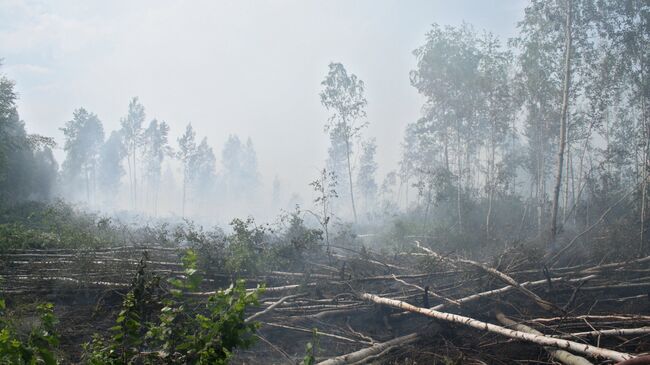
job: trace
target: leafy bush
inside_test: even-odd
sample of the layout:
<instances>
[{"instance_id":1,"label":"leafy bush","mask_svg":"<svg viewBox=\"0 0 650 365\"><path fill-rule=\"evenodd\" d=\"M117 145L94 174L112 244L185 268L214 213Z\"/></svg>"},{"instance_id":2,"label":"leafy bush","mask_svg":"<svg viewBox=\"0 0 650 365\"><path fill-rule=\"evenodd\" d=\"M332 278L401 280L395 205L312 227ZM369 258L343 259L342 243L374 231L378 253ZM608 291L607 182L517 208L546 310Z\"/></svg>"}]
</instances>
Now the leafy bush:
<instances>
[{"instance_id":1,"label":"leafy bush","mask_svg":"<svg viewBox=\"0 0 650 365\"><path fill-rule=\"evenodd\" d=\"M254 219L249 218L245 220L235 219L230 224L234 231L227 239L228 243L225 252L225 267L226 271L232 274L240 274L245 273L254 275L262 271L262 267L264 263L263 254L268 247L267 242L267 236L268 230L265 226L259 227L255 225Z\"/></svg>"},{"instance_id":2,"label":"leafy bush","mask_svg":"<svg viewBox=\"0 0 650 365\"><path fill-rule=\"evenodd\" d=\"M49 204L32 202L0 209L0 237L2 237L0 249L25 248L50 248L54 247L75 248L90 248L112 246L123 243L124 239L122 227L116 225L108 218L78 211L70 205L61 201L57 201Z\"/></svg>"},{"instance_id":3,"label":"leafy bush","mask_svg":"<svg viewBox=\"0 0 650 365\"><path fill-rule=\"evenodd\" d=\"M304 220L301 216L301 211L297 209L288 216L289 225L283 236L283 241L290 243L296 251L311 251L318 250L322 244L323 234L323 230L309 228L304 224Z\"/></svg>"},{"instance_id":4,"label":"leafy bush","mask_svg":"<svg viewBox=\"0 0 650 365\"><path fill-rule=\"evenodd\" d=\"M176 226L173 235L173 239L174 245L181 247L187 247L197 254L196 264L209 278L216 279L216 275L222 274L225 263L225 255L226 237L222 230L216 228L207 232L201 227L197 227L192 221L185 221L184 223Z\"/></svg>"},{"instance_id":5,"label":"leafy bush","mask_svg":"<svg viewBox=\"0 0 650 365\"><path fill-rule=\"evenodd\" d=\"M53 313L53 305L49 303L41 304L37 306L40 320L27 336L20 336L10 322L5 317L5 312L6 308L4 300L0 299L0 364L40 364L53 365L58 363L55 353L55 349L59 342L58 337L54 329L56 323L56 319Z\"/></svg>"},{"instance_id":6,"label":"leafy bush","mask_svg":"<svg viewBox=\"0 0 650 365\"><path fill-rule=\"evenodd\" d=\"M197 256L194 251L188 250L183 260L185 268L183 279L169 279L171 295L163 297L158 296L158 289L162 283L155 277L146 275L143 260L131 290L124 299L123 306L112 330L116 333L106 340L97 334L92 342L86 345L86 356L88 364L126 364L135 362L177 364L226 364L236 348L246 348L251 346L255 341L254 333L258 325L254 323L246 323L244 315L247 307L258 304L258 295L262 289L247 291L243 280L238 281L227 289L218 291L209 297L205 306L194 305L190 299L182 297L184 292L196 290L202 278L197 269ZM149 318L155 306L159 306L157 318Z\"/></svg>"},{"instance_id":7,"label":"leafy bush","mask_svg":"<svg viewBox=\"0 0 650 365\"><path fill-rule=\"evenodd\" d=\"M316 364L316 358L320 349L320 346L318 334L318 330L315 328L313 328L312 333L312 340L306 344L305 349L305 355L303 358L302 365L312 365Z\"/></svg>"},{"instance_id":8,"label":"leafy bush","mask_svg":"<svg viewBox=\"0 0 650 365\"><path fill-rule=\"evenodd\" d=\"M317 255L322 252L323 244L323 231L319 229L310 228L306 226L300 210L296 209L295 211L289 214L281 216L280 224L284 226L281 233L276 236L266 261L271 267L284 270L288 268L302 269L305 264L305 259L311 255Z\"/></svg>"}]
</instances>

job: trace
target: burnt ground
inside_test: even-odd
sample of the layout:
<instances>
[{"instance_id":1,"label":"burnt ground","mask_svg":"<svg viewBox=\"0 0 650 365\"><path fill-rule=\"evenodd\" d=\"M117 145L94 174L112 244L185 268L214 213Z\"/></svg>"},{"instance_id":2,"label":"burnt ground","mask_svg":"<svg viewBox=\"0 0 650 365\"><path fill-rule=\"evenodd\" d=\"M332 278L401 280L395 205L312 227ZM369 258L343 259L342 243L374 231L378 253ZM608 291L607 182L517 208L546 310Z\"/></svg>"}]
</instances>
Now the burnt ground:
<instances>
[{"instance_id":1,"label":"burnt ground","mask_svg":"<svg viewBox=\"0 0 650 365\"><path fill-rule=\"evenodd\" d=\"M523 292L515 288L456 305L449 302L487 291L508 287L503 281L477 267L454 263L455 257L433 259L421 251L387 257L369 252L359 253L333 249L333 254L309 258L313 264L301 272L268 272L247 279L249 287L263 281L269 289L261 296L259 307L248 309L252 315L288 295L302 294L284 302L269 313L259 317L259 339L252 348L238 351L233 363L248 364L276 364L299 363L305 355L306 343L316 341L317 362L348 353L412 333L420 333L416 341L395 347L365 360L372 363L401 364L543 364L553 362L546 350L538 345L403 311L399 309L362 300L359 294L369 293L410 303L417 306L433 306L447 302L442 310L499 325L495 317L498 311L549 336L564 335L574 341L631 354L650 352L650 332L631 335L571 336L578 332L650 326L650 261L640 259L606 265L594 262L562 268L560 264L547 271L519 252L504 254L491 266L521 283L540 281L544 283L529 285L530 290L555 306L549 310L542 308ZM20 320L26 329L36 319L33 313L36 302L53 302L59 319L60 347L65 363L79 363L82 356L82 344L89 341L94 333L109 333L143 250L148 252L148 269L163 277L178 276L182 269L178 250L153 247L128 247L92 251L57 250L6 252L2 254L2 295L12 310L11 317ZM214 275L214 281L205 281L202 291L226 286L230 280L226 275ZM612 363L609 359L588 358L594 363ZM199 302L206 296L194 295L191 300ZM429 286L427 300L422 290Z\"/></svg>"}]
</instances>

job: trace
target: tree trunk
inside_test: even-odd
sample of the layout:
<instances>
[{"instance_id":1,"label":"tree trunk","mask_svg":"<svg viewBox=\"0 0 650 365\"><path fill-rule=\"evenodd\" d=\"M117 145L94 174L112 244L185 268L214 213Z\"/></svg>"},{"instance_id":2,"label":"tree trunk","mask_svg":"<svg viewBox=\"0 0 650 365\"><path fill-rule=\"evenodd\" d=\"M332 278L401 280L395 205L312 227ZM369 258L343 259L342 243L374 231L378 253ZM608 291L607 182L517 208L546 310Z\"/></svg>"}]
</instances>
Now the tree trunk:
<instances>
[{"instance_id":1,"label":"tree trunk","mask_svg":"<svg viewBox=\"0 0 650 365\"><path fill-rule=\"evenodd\" d=\"M643 125L644 145L643 174L642 194L640 224L641 222L639 252L643 252L644 248L644 240L645 222L647 199L647 194L648 170L650 167L650 125L648 124L646 110L646 99L644 92L641 97L642 119ZM641 81L645 86L643 70L641 73ZM642 70L644 69L642 64Z\"/></svg>"},{"instance_id":2,"label":"tree trunk","mask_svg":"<svg viewBox=\"0 0 650 365\"><path fill-rule=\"evenodd\" d=\"M447 171L450 171L449 159L448 146L448 139L447 132L445 132L444 135L444 151L445 167Z\"/></svg>"},{"instance_id":3,"label":"tree trunk","mask_svg":"<svg viewBox=\"0 0 650 365\"><path fill-rule=\"evenodd\" d=\"M537 344L543 346L549 346L580 353L597 358L602 357L616 361L622 361L633 358L633 355L563 339L554 338L546 336L528 333L509 329L489 323L484 322L468 317L414 306L403 301L385 298L375 295L366 293L362 293L361 298L375 303L389 306L420 314L440 320L450 322L475 328L480 331L485 331L494 333L514 339Z\"/></svg>"},{"instance_id":4,"label":"tree trunk","mask_svg":"<svg viewBox=\"0 0 650 365\"><path fill-rule=\"evenodd\" d=\"M487 182L488 204L488 208L486 218L486 237L489 241L490 237L490 229L494 190L494 180L495 158L495 152L496 148L495 144L494 131L495 126L493 121L492 125L492 129L490 135L490 154L487 173Z\"/></svg>"},{"instance_id":5,"label":"tree trunk","mask_svg":"<svg viewBox=\"0 0 650 365\"><path fill-rule=\"evenodd\" d=\"M552 347L545 347L546 351L550 354L552 358L565 364L570 365L594 365L583 357L574 355L566 351L556 349ZM502 313L498 312L496 316L498 321L504 325L515 330L532 334L543 336L544 334L532 328L514 321L507 317Z\"/></svg>"},{"instance_id":6,"label":"tree trunk","mask_svg":"<svg viewBox=\"0 0 650 365\"><path fill-rule=\"evenodd\" d=\"M129 180L129 192L131 203L132 205L133 201L133 186L132 171L131 162L130 151L129 151L126 157L127 157L128 170Z\"/></svg>"},{"instance_id":7,"label":"tree trunk","mask_svg":"<svg viewBox=\"0 0 650 365\"><path fill-rule=\"evenodd\" d=\"M187 175L187 171L184 171L183 182L182 201L182 216L184 219L185 215L186 195ZM186 169L187 168L183 169L186 170Z\"/></svg>"},{"instance_id":8,"label":"tree trunk","mask_svg":"<svg viewBox=\"0 0 650 365\"><path fill-rule=\"evenodd\" d=\"M569 186L570 170L570 166L572 162L570 146L567 142L567 155L565 173L564 195L563 204L562 222L565 222L566 220L567 209L569 205L569 193L570 191Z\"/></svg>"},{"instance_id":9,"label":"tree trunk","mask_svg":"<svg viewBox=\"0 0 650 365\"><path fill-rule=\"evenodd\" d=\"M133 185L134 203L134 207L137 212L137 178L136 157L136 143L134 140L133 145Z\"/></svg>"},{"instance_id":10,"label":"tree trunk","mask_svg":"<svg viewBox=\"0 0 650 365\"><path fill-rule=\"evenodd\" d=\"M457 179L457 209L459 232L461 235L463 230L462 219L461 201L462 177L462 168L461 163L462 159L461 152L460 127L459 125L457 132L457 170L458 174Z\"/></svg>"},{"instance_id":11,"label":"tree trunk","mask_svg":"<svg viewBox=\"0 0 650 365\"><path fill-rule=\"evenodd\" d=\"M553 194L550 235L548 245L554 245L557 232L557 218L559 203L559 198L562 179L564 154L566 142L567 124L567 112L569 101L570 78L571 74L570 66L571 60L572 34L571 30L572 6L571 0L566 1L567 8L565 38L565 57L564 74L563 97L560 126L560 137L557 161L557 170L555 184Z\"/></svg>"},{"instance_id":12,"label":"tree trunk","mask_svg":"<svg viewBox=\"0 0 650 365\"><path fill-rule=\"evenodd\" d=\"M347 163L349 182L350 194L351 202L353 213L355 223L358 223L354 196L352 175L351 164L351 157L350 140L350 136L346 136L346 147Z\"/></svg>"},{"instance_id":13,"label":"tree trunk","mask_svg":"<svg viewBox=\"0 0 650 365\"><path fill-rule=\"evenodd\" d=\"M90 181L89 172L88 168L85 168L84 171L84 176L86 191L86 201L89 206L90 204Z\"/></svg>"}]
</instances>

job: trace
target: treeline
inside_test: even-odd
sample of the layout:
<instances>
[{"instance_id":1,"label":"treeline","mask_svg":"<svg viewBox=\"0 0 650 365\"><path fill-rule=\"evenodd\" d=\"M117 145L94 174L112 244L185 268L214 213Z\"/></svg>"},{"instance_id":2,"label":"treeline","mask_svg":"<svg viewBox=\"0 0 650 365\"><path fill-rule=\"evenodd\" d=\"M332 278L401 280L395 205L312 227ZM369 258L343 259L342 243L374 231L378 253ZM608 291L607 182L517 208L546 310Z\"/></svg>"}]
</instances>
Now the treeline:
<instances>
[{"instance_id":1,"label":"treeline","mask_svg":"<svg viewBox=\"0 0 650 365\"><path fill-rule=\"evenodd\" d=\"M489 32L479 32L466 23L456 27L433 24L422 45L413 52L417 66L409 73L411 85L425 98L421 118L409 124L405 131L399 168L388 173L381 182L377 179L376 140L367 135L365 83L339 63L332 63L322 83L321 103L331 115L324 127L330 141L325 169L312 184L320 226L336 217L363 225L401 216L410 232L464 244L518 242L534 237L554 249L565 231L581 232L599 222L609 222L606 238L622 240L640 250L647 248L648 178L650 171L649 71L650 5L647 1L531 0L518 26L519 35L505 42ZM212 214L217 207L240 206L254 198L260 183L253 143L231 136L221 152L221 170L217 172L215 154L205 138L199 140L190 124L174 146L168 141L170 126L154 119L145 127L146 111L137 98L132 99L120 128L106 136L98 116L79 108L64 128L66 157L59 174L47 139L26 135L15 110L13 84L2 78L2 138L13 141L2 145L2 193L14 200L43 197L51 194L53 177L58 176L58 186L64 196L103 207L114 203L124 181L128 187L128 200L133 210L157 214L161 191L177 193L181 214ZM281 187L278 178L273 183L273 202L279 201ZM182 178L176 179L170 166L176 166ZM251 212L233 212L231 217Z\"/></svg>"},{"instance_id":2,"label":"treeline","mask_svg":"<svg viewBox=\"0 0 650 365\"><path fill-rule=\"evenodd\" d=\"M457 231L462 232L468 224L463 218L479 203L487 207L482 225L488 240L500 227L493 224L497 204L500 213L516 208L507 202L521 202L519 212L542 239L553 246L558 231L567 223L588 226L609 207L632 189L638 197L631 207L619 215L640 226L636 243L642 244L647 216L647 177L650 170L650 126L648 122L648 59L650 5L643 1L583 1L532 1L525 11L525 16L518 26L520 35L510 40L507 48L492 34L479 34L467 25L443 28L435 25L427 35L425 44L414 52L419 64L411 74L411 83L427 100L423 108L423 117L407 129L400 175L404 181L415 181L419 189L419 198L426 207L441 201L455 206L456 213L453 219Z\"/></svg>"},{"instance_id":3,"label":"treeline","mask_svg":"<svg viewBox=\"0 0 650 365\"><path fill-rule=\"evenodd\" d=\"M14 82L0 75L0 202L11 204L27 200L39 200L48 199L51 195L58 172L58 165L53 155L52 150L54 143L52 139L36 135L30 135L26 132L24 122L20 120L15 104L17 95L14 90Z\"/></svg>"},{"instance_id":4,"label":"treeline","mask_svg":"<svg viewBox=\"0 0 650 365\"><path fill-rule=\"evenodd\" d=\"M554 248L563 229L580 230L602 220L626 225L625 242L641 250L647 240L648 198L648 175L650 171L650 130L648 98L650 94L648 51L650 44L650 5L647 1L534 0L525 8L525 16L518 24L519 35L505 42L489 32L479 32L467 23L457 27L434 25L426 35L425 43L413 52L418 65L410 73L410 82L426 100L422 108L422 117L406 127L399 170L388 174L381 187L384 198L373 198L379 184L372 181L375 165L371 158L376 148L372 141L360 143L360 132L365 126L364 84L353 75L349 77L341 66L334 63L324 84L323 106L334 111L328 129L331 140L329 167L347 187L337 189L350 199L350 210L355 211L354 193L358 192L376 211L407 211L411 223L421 222L422 231L444 242L454 235L468 244L493 241L516 242L528 237L535 237ZM353 141L362 146L351 159L350 147ZM355 177L349 161L359 161Z\"/></svg>"},{"instance_id":5,"label":"treeline","mask_svg":"<svg viewBox=\"0 0 650 365\"><path fill-rule=\"evenodd\" d=\"M106 139L102 123L96 115L81 108L74 112L73 119L67 122L64 128L66 157L61 168L61 183L64 195L71 198L83 199L92 206L100 203L104 206L111 206L122 187L122 179L126 177L130 210L158 215L161 190L168 194L175 191L176 182L172 168L177 165L181 175L179 191L181 217L190 211L194 214L209 213L208 208L216 203L229 204L242 196L241 188L245 187L250 194L255 194L259 181L256 155L251 139L243 142L236 136L230 136L222 152L222 170L218 172L216 156L206 137L198 139L190 122L173 147L169 140L170 127L166 122L153 119L147 125L144 107L135 96L130 101L126 115L121 120L121 129L112 132Z\"/></svg>"},{"instance_id":6,"label":"treeline","mask_svg":"<svg viewBox=\"0 0 650 365\"><path fill-rule=\"evenodd\" d=\"M158 215L161 189L167 192L179 190L179 204L174 205L182 207L181 216L185 216L186 208L194 214L209 213L208 208L218 202L227 205L237 201L245 196L254 196L260 184L256 153L251 140L241 141L237 135L230 135L222 151L222 169L218 172L215 153L206 138L198 139L192 125L188 124L174 147L169 140L170 125L153 118L147 125L145 109L136 96L129 102L127 114L121 119L121 129L106 133L102 122L97 115L83 108L75 110L71 119L60 128L65 136L62 148L65 152L65 158L60 168L51 151L56 146L53 139L36 135L28 135L16 109L16 95L13 82L2 76L0 83L0 190L3 202L8 205L30 200L46 201L57 195L74 202L82 202L90 208L119 208L119 194L128 188L127 202L130 210ZM175 171L179 169L181 177L178 187Z\"/></svg>"}]
</instances>

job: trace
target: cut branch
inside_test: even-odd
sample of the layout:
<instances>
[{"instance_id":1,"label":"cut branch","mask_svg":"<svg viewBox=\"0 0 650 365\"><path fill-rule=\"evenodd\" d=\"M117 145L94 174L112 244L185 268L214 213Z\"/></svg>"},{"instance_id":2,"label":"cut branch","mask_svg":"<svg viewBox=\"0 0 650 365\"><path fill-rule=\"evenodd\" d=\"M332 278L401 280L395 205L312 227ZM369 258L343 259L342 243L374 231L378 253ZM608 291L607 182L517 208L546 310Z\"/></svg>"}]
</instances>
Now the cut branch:
<instances>
[{"instance_id":1,"label":"cut branch","mask_svg":"<svg viewBox=\"0 0 650 365\"><path fill-rule=\"evenodd\" d=\"M562 309L551 303L543 299L533 292L521 285L510 276L486 265L472 260L458 258L454 259L447 257L445 257L427 248L420 245L418 241L416 241L416 246L428 253L429 255L438 259L456 264L464 264L476 267L484 271L494 277L515 288L522 293L530 298L543 309L548 310L554 309L563 312Z\"/></svg>"},{"instance_id":2,"label":"cut branch","mask_svg":"<svg viewBox=\"0 0 650 365\"><path fill-rule=\"evenodd\" d=\"M344 365L359 362L367 358L381 353L389 348L414 342L419 339L419 333L414 333L408 335L395 338L385 342L376 344L368 348L362 349L354 352L329 359L316 364L318 365Z\"/></svg>"},{"instance_id":3,"label":"cut branch","mask_svg":"<svg viewBox=\"0 0 650 365\"><path fill-rule=\"evenodd\" d=\"M582 357L574 355L566 351L553 348L554 347L545 347L545 348L553 358L567 365L592 365L592 363ZM497 313L496 319L504 325L519 331L537 335L543 336L543 333L525 325L516 322L507 317L502 313Z\"/></svg>"},{"instance_id":4,"label":"cut branch","mask_svg":"<svg viewBox=\"0 0 650 365\"><path fill-rule=\"evenodd\" d=\"M509 329L463 316L414 306L405 302L381 297L372 294L364 293L360 296L363 299L420 314L437 319L460 324L475 328L481 330L499 334L511 338L525 341L535 343L542 346L550 346L588 355L595 358L605 358L616 361L622 361L633 358L633 355L571 341L532 334Z\"/></svg>"},{"instance_id":5,"label":"cut branch","mask_svg":"<svg viewBox=\"0 0 650 365\"><path fill-rule=\"evenodd\" d=\"M291 295L283 297L276 302L272 304L268 307L260 312L256 313L245 319L245 323L249 323L255 319L261 316L270 312L285 301L289 299L295 298L306 295L304 294L298 294L294 295Z\"/></svg>"}]
</instances>

